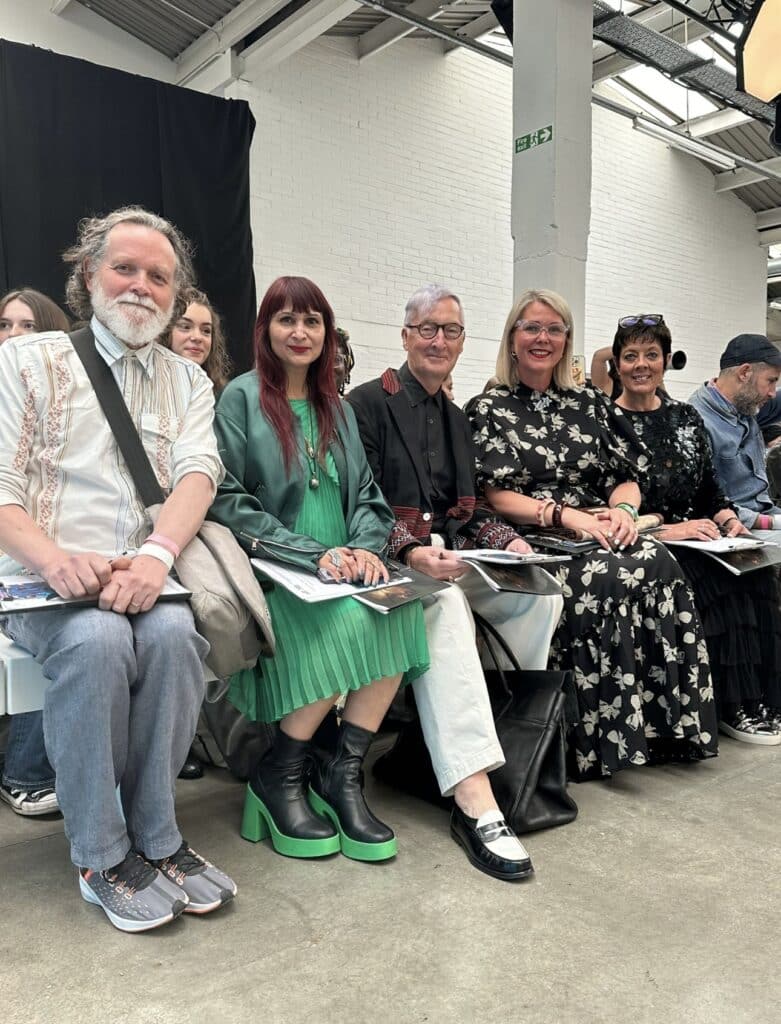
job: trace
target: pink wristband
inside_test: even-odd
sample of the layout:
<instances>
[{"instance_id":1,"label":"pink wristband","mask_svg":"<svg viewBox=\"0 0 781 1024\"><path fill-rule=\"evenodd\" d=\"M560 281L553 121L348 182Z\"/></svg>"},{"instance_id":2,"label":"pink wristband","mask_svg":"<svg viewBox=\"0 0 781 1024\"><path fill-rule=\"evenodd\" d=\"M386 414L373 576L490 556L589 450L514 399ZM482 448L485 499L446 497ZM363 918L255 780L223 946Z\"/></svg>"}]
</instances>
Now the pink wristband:
<instances>
[{"instance_id":1,"label":"pink wristband","mask_svg":"<svg viewBox=\"0 0 781 1024\"><path fill-rule=\"evenodd\" d=\"M772 529L772 521L770 517L766 515L759 515L760 529L764 530L768 530Z\"/></svg>"},{"instance_id":2,"label":"pink wristband","mask_svg":"<svg viewBox=\"0 0 781 1024\"><path fill-rule=\"evenodd\" d=\"M171 553L174 558L178 558L180 554L180 549L174 541L159 533L153 532L147 539L148 542L155 543Z\"/></svg>"}]
</instances>

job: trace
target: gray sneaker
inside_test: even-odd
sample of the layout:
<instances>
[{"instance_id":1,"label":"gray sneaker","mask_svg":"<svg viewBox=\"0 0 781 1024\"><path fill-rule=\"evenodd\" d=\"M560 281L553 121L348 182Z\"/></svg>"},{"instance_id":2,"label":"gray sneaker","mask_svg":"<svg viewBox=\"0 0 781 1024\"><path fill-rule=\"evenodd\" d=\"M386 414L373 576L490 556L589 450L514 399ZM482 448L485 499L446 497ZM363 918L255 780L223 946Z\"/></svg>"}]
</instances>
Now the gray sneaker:
<instances>
[{"instance_id":1,"label":"gray sneaker","mask_svg":"<svg viewBox=\"0 0 781 1024\"><path fill-rule=\"evenodd\" d=\"M120 865L100 872L82 868L79 873L79 884L82 897L88 902L100 906L115 927L126 932L139 932L157 928L170 922L180 915L186 908L187 896L183 893L174 894L157 869L138 853L131 850Z\"/></svg>"},{"instance_id":2,"label":"gray sneaker","mask_svg":"<svg viewBox=\"0 0 781 1024\"><path fill-rule=\"evenodd\" d=\"M187 900L185 913L204 914L217 909L234 898L238 888L232 879L194 851L183 841L179 849L169 857L160 860L150 861L160 871L166 883L173 883L172 891L186 894Z\"/></svg>"},{"instance_id":3,"label":"gray sneaker","mask_svg":"<svg viewBox=\"0 0 781 1024\"><path fill-rule=\"evenodd\" d=\"M18 814L22 816L36 816L59 813L59 807L55 791L50 787L35 789L28 789L11 786L0 785L0 798L6 803Z\"/></svg>"}]
</instances>

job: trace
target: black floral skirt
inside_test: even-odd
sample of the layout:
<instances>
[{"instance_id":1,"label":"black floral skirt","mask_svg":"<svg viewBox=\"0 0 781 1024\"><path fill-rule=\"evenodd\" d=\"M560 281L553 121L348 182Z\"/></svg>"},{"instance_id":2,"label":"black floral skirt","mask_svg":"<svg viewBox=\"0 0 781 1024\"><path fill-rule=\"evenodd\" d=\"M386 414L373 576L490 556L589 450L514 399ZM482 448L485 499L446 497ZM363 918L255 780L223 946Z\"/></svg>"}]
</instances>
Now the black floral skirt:
<instances>
[{"instance_id":1,"label":"black floral skirt","mask_svg":"<svg viewBox=\"0 0 781 1024\"><path fill-rule=\"evenodd\" d=\"M720 567L716 561L694 550L678 548L676 556L692 587L707 643L717 706L761 701L775 707L781 706L781 591L778 574L772 567L737 576Z\"/></svg>"},{"instance_id":2,"label":"black floral skirt","mask_svg":"<svg viewBox=\"0 0 781 1024\"><path fill-rule=\"evenodd\" d=\"M643 765L649 762L649 739L689 740L705 755L717 753L717 722L706 642L690 586L677 562L660 543L643 538L622 553L609 553L600 549L561 564L556 575L564 590L564 610L551 647L550 667L573 671L575 713L571 717L570 741L574 748L577 774L579 780L604 777L631 765Z\"/></svg>"}]
</instances>

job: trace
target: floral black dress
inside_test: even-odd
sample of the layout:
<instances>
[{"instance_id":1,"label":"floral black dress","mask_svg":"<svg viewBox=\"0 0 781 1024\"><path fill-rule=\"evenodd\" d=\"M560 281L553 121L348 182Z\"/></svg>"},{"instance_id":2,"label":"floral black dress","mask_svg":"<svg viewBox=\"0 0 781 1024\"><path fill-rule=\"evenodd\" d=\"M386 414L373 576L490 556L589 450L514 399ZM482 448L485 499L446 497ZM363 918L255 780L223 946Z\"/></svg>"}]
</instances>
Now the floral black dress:
<instances>
[{"instance_id":1,"label":"floral black dress","mask_svg":"<svg viewBox=\"0 0 781 1024\"><path fill-rule=\"evenodd\" d=\"M690 586L674 558L657 542L643 538L620 554L596 549L562 564L556 574L564 593L564 610L551 647L550 667L572 670L578 707L571 734L578 779L598 778L649 760L649 739L690 740L704 755L717 751L716 719L706 645ZM499 385L476 401L471 417L478 454L478 478L480 486L508 489L539 499L550 497L576 507L604 505L617 484L643 478L649 462L621 410L592 388L559 389L554 383L542 394L519 384L513 389Z\"/></svg>"},{"instance_id":2,"label":"floral black dress","mask_svg":"<svg viewBox=\"0 0 781 1024\"><path fill-rule=\"evenodd\" d=\"M763 701L772 706L781 706L781 599L777 572L764 568L738 577L720 567L716 561L691 549L676 548L676 556L691 583L707 641L716 699L720 708ZM720 488L713 467L711 447L702 418L693 407L661 395L661 408L646 413L622 410L649 453L650 469L644 485L643 510L661 513L668 523L713 517L720 511L733 507Z\"/></svg>"}]
</instances>

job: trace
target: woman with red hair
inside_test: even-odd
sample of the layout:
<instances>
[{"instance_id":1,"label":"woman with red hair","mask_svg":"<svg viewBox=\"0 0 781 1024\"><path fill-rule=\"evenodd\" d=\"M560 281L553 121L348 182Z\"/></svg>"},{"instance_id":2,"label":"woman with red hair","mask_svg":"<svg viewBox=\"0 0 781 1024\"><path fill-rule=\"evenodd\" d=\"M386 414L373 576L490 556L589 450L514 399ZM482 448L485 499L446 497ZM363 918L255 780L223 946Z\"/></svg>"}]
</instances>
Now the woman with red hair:
<instances>
[{"instance_id":1,"label":"woman with red hair","mask_svg":"<svg viewBox=\"0 0 781 1024\"><path fill-rule=\"evenodd\" d=\"M215 425L226 475L209 515L230 528L249 555L273 559L339 581L377 583L389 577L382 558L394 519L371 475L352 410L337 396L334 371L337 336L332 309L319 288L305 277L281 277L270 286L260 305L255 331L256 369L230 382L218 403ZM279 722L273 747L261 760L247 790L241 835L255 841L270 835L276 851L295 857L316 857L339 851L358 860L384 860L396 853L394 832L371 813L363 799L362 764L372 739L404 675L411 679L429 667L422 608L416 601L383 616L348 598L307 605L279 585L267 596L278 644L275 656L232 678L228 696L250 719ZM327 757L314 756L310 740L338 696L347 696L335 748Z\"/></svg>"}]
</instances>

